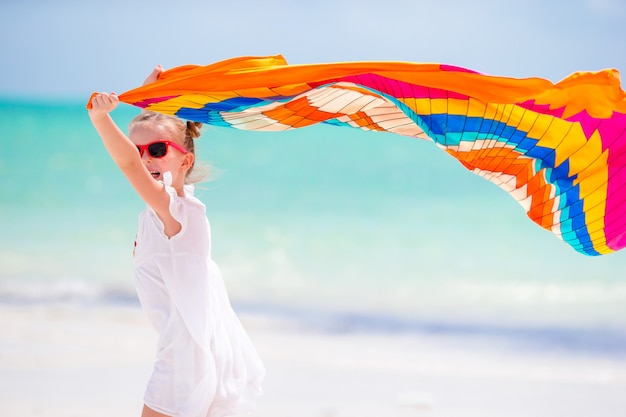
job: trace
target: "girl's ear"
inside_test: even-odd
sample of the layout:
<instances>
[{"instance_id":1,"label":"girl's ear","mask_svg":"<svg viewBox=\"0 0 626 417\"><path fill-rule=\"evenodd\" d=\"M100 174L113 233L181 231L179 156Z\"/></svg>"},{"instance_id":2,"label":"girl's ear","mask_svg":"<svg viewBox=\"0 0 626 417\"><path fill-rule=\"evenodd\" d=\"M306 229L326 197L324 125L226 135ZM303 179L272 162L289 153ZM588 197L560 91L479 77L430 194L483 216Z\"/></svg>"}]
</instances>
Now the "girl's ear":
<instances>
[{"instance_id":1,"label":"girl's ear","mask_svg":"<svg viewBox=\"0 0 626 417\"><path fill-rule=\"evenodd\" d=\"M181 172L187 172L193 165L195 158L194 154L190 153L188 153L184 155L180 168Z\"/></svg>"}]
</instances>

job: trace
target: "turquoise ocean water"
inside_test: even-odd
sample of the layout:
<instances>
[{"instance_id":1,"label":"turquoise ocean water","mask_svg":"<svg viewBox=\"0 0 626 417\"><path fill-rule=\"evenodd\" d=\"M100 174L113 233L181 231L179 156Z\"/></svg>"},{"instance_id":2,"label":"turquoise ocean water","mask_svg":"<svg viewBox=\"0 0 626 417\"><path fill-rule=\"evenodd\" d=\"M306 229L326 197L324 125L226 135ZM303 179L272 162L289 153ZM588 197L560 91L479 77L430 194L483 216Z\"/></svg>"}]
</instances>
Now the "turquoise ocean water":
<instances>
[{"instance_id":1,"label":"turquoise ocean water","mask_svg":"<svg viewBox=\"0 0 626 417\"><path fill-rule=\"evenodd\" d=\"M222 270L235 307L300 315L316 320L329 316L335 325L377 328L455 329L543 335L551 330L588 346L626 354L626 251L592 259L578 253L530 221L516 201L492 184L472 174L431 143L409 138L328 126L319 126L282 133L253 133L206 126L197 146L199 160L211 165L211 181L197 185L196 194L205 202L213 230L213 256ZM132 252L137 216L143 205L106 154L81 102L36 102L4 98L0 102L0 174L0 302L16 304L67 301L82 303L135 302L132 280ZM122 105L113 115L123 129L138 110Z\"/></svg>"}]
</instances>

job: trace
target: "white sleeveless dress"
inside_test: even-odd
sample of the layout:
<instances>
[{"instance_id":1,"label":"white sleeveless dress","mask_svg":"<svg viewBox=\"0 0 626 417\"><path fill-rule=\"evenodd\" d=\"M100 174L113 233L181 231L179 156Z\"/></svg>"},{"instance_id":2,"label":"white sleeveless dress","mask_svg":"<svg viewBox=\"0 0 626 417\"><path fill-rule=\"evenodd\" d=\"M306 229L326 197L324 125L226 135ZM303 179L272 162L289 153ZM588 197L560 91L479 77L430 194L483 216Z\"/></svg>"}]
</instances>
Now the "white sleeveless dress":
<instances>
[{"instance_id":1,"label":"white sleeveless dress","mask_svg":"<svg viewBox=\"0 0 626 417\"><path fill-rule=\"evenodd\" d=\"M262 362L231 306L219 269L211 258L210 228L203 203L193 196L193 186L186 184L183 197L179 197L171 186L171 173L165 173L165 184L170 197L170 213L182 224L182 230L170 239L164 234L163 224L150 206L140 213L135 252L135 284L142 307L159 334L156 363L144 397L145 404L153 410L172 417L211 417L230 416L254 410L265 372Z\"/></svg>"}]
</instances>

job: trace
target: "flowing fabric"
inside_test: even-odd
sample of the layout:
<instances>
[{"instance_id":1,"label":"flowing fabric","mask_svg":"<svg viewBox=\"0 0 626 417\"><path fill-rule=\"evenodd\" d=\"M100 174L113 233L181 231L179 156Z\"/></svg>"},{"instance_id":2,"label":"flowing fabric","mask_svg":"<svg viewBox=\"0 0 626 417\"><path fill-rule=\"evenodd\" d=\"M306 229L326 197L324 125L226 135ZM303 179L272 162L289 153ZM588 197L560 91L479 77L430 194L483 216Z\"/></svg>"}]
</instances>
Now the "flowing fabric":
<instances>
[{"instance_id":1,"label":"flowing fabric","mask_svg":"<svg viewBox=\"0 0 626 417\"><path fill-rule=\"evenodd\" d=\"M235 58L205 66L183 66L164 72L159 80L120 95L122 101L142 108L208 124L246 130L280 131L323 123L398 134L432 141L471 171L497 184L521 204L532 221L559 237L576 250L587 255L599 255L614 252L626 246L626 101L616 69L597 72L577 72L555 84L542 78L519 79L486 75L451 65L392 62L366 62L290 65L280 56Z\"/></svg>"}]
</instances>

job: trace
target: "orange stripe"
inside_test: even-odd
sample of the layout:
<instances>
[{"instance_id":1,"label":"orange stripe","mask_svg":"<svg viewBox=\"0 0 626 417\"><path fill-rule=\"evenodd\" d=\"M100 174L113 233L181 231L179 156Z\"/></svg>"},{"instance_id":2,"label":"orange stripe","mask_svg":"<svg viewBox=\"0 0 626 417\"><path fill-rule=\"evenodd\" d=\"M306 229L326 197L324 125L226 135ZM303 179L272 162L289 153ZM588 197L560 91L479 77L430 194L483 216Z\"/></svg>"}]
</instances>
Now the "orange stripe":
<instances>
[{"instance_id":1,"label":"orange stripe","mask_svg":"<svg viewBox=\"0 0 626 417\"><path fill-rule=\"evenodd\" d=\"M516 177L516 188L527 185L527 196L531 196L531 205L527 214L532 220L543 228L550 229L553 225L553 219L552 208L554 204L554 199L550 197L551 187L547 184L542 175L533 173L533 160L524 157L518 152L509 148L490 148L486 153L484 149L458 152L447 148L448 153L457 159L467 168L471 170L477 169L490 172L499 173ZM502 163L509 160L511 163Z\"/></svg>"},{"instance_id":2,"label":"orange stripe","mask_svg":"<svg viewBox=\"0 0 626 417\"><path fill-rule=\"evenodd\" d=\"M386 131L384 129L371 119L371 117L364 112L360 111L356 113L348 115L357 125L363 128L366 128L370 130L379 131Z\"/></svg>"}]
</instances>

